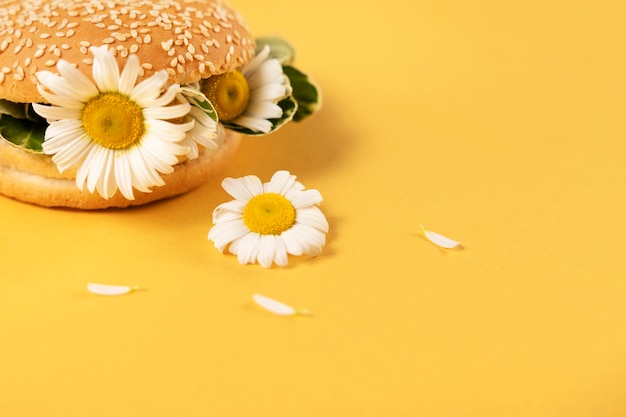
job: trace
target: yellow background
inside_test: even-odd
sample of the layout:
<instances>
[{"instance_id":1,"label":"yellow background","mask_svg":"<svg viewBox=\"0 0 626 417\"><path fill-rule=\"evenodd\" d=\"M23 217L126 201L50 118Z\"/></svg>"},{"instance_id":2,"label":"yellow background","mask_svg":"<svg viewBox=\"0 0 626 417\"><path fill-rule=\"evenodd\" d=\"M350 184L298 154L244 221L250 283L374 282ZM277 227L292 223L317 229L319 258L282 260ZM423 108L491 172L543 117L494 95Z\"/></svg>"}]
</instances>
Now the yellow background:
<instances>
[{"instance_id":1,"label":"yellow background","mask_svg":"<svg viewBox=\"0 0 626 417\"><path fill-rule=\"evenodd\" d=\"M523 416L626 417L626 288L624 258L626 227L626 48L625 1L534 0L530 1L470 0L357 2L322 0L311 2L238 0L233 3L246 18L255 35L281 34L297 47L297 66L316 78L324 92L324 109L314 117L263 139L248 139L223 175L188 195L138 209L95 212L44 209L0 198L0 416L188 416L338 416L381 417ZM322 208L332 226L324 253L315 259L293 258L285 269L239 265L233 256L220 254L207 239L213 207L231 198L219 187L223 177L256 174L266 181L277 169L287 169L324 196ZM314 317L284 318L264 312L250 302L255 292L313 311ZM139 284L147 290L111 299L88 294L84 286L89 282ZM422 238L419 224L464 243L463 250L444 251Z\"/></svg>"}]
</instances>

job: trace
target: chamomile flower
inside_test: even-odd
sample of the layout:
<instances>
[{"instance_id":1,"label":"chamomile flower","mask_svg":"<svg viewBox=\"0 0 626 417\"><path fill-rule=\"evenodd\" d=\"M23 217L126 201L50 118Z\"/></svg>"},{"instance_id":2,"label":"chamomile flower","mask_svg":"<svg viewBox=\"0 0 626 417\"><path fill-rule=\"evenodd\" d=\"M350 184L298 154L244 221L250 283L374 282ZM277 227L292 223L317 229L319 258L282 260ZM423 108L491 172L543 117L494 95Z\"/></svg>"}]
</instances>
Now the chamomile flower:
<instances>
[{"instance_id":1,"label":"chamomile flower","mask_svg":"<svg viewBox=\"0 0 626 417\"><path fill-rule=\"evenodd\" d=\"M227 127L242 127L256 133L269 133L272 129L274 124L268 119L276 119L283 116L283 109L277 104L291 93L291 87L280 62L274 58L269 58L270 48L266 45L258 54L238 71L233 71L219 75L215 75L203 81L201 89L217 111L220 121Z\"/></svg>"},{"instance_id":2,"label":"chamomile flower","mask_svg":"<svg viewBox=\"0 0 626 417\"><path fill-rule=\"evenodd\" d=\"M269 267L274 263L281 267L288 264L288 254L299 256L304 254L316 256L321 252L329 226L325 217L318 207L322 200L321 194L316 190L308 190L287 171L279 171L274 174L269 182L263 184L259 178L253 175L235 179L227 177L222 183L223 188L236 199L219 205L213 212L213 226L207 236L222 253L227 247L230 253L237 255L239 263L246 264L257 262L264 267Z\"/></svg>"},{"instance_id":3,"label":"chamomile flower","mask_svg":"<svg viewBox=\"0 0 626 417\"><path fill-rule=\"evenodd\" d=\"M110 53L107 46L89 48L94 57L92 74L93 82L70 63L60 59L57 65L58 75L43 70L36 74L39 81L38 90L52 105L33 104L35 111L50 122L44 135L43 152L51 156L60 172L77 167L76 184L82 190L86 184L88 190L93 193L96 189L103 198L110 198L119 190L126 199L134 199L133 188L143 192L150 192L151 187L165 184L158 173L171 173L178 162L177 156L188 154L189 148L180 144L194 125L193 119L177 125L166 120L184 117L190 113L191 106L188 102L173 104L180 88L177 84L171 85L161 94L168 78L167 71L160 71L136 85L141 63L135 55L130 55L121 73L114 55Z\"/></svg>"}]
</instances>

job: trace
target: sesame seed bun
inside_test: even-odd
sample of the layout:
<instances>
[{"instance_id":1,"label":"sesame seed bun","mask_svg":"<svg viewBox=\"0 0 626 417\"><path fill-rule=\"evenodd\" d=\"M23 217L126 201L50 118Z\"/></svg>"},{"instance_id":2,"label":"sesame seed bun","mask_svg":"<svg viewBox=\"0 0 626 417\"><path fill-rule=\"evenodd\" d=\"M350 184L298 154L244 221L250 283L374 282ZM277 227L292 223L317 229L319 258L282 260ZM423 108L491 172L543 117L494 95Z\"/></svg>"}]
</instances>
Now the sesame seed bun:
<instances>
[{"instance_id":1,"label":"sesame seed bun","mask_svg":"<svg viewBox=\"0 0 626 417\"><path fill-rule=\"evenodd\" d=\"M138 82L157 71L167 69L171 83L186 84L239 68L254 56L254 40L240 15L220 0L195 0L179 2L172 0L110 0L105 1L29 0L0 0L0 98L15 102L47 102L37 91L35 73L40 70L53 70L60 58L75 64L83 73L91 77L93 57L87 48L108 44L121 65L129 54L137 54L143 69Z\"/></svg>"},{"instance_id":2,"label":"sesame seed bun","mask_svg":"<svg viewBox=\"0 0 626 417\"><path fill-rule=\"evenodd\" d=\"M93 57L88 47L106 45L115 54L121 69L130 53L137 55L142 66L137 83L164 69L169 73L169 84L187 84L240 68L254 56L255 42L241 16L231 7L219 0L108 0L104 1L38 0L0 0L0 99L23 103L47 103L38 91L35 73L42 70L55 71L60 58L73 64L91 79ZM58 206L87 209L138 205L183 193L205 182L228 162L240 140L239 135L227 130L217 150L200 149L200 158L179 163L172 174L162 175L166 185L152 188L152 193L135 192L136 200L126 200L119 192L108 200L77 188L74 180L75 172L60 173L49 156L28 151L13 145L0 138L0 193L20 200L45 206Z\"/></svg>"}]
</instances>

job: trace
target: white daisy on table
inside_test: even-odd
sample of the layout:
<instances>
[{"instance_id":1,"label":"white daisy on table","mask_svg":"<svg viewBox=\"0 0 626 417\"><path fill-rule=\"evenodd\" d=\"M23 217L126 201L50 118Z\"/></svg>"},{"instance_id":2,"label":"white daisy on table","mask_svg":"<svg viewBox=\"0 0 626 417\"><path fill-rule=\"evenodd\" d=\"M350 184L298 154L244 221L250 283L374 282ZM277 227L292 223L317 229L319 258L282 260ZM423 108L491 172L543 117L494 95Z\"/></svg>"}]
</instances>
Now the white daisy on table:
<instances>
[{"instance_id":1,"label":"white daisy on table","mask_svg":"<svg viewBox=\"0 0 626 417\"><path fill-rule=\"evenodd\" d=\"M291 94L291 87L288 79L279 60L274 58L269 58L270 48L266 45L258 54L238 71L233 71L226 73L212 76L202 82L201 90L216 109L220 121L227 127L248 129L254 133L269 133L275 126L270 119L277 119L283 117L283 109L277 104Z\"/></svg>"},{"instance_id":2,"label":"white daisy on table","mask_svg":"<svg viewBox=\"0 0 626 417\"><path fill-rule=\"evenodd\" d=\"M314 256L320 254L325 242L325 236L329 228L328 222L318 206L323 201L319 191L312 189L308 190L287 171L279 171L274 174L269 182L263 183L258 177L250 175L239 178L226 178L222 183L223 187L235 200L220 204L213 212L213 226L209 232L208 237L222 254L226 248L238 257L240 264L258 263L264 267L269 267L274 263L281 267L288 264L288 254L297 256L306 254Z\"/></svg>"},{"instance_id":3,"label":"white daisy on table","mask_svg":"<svg viewBox=\"0 0 626 417\"><path fill-rule=\"evenodd\" d=\"M160 71L136 85L141 63L135 55L130 55L121 73L114 56L106 46L89 48L94 57L92 74L93 82L68 62L60 60L57 65L58 75L43 70L36 74L39 81L38 90L52 105L33 104L35 111L50 122L44 135L43 152L50 155L61 172L77 166L76 184L82 190L86 184L90 193L96 190L103 198L110 198L119 190L126 199L134 199L133 188L143 192L150 192L151 187L165 184L158 173L171 173L178 162L178 156L188 154L189 148L180 144L194 125L193 120L179 124L166 121L187 116L191 107L188 102L173 104L180 89L178 84L171 85L161 94L168 77L167 71Z\"/></svg>"}]
</instances>

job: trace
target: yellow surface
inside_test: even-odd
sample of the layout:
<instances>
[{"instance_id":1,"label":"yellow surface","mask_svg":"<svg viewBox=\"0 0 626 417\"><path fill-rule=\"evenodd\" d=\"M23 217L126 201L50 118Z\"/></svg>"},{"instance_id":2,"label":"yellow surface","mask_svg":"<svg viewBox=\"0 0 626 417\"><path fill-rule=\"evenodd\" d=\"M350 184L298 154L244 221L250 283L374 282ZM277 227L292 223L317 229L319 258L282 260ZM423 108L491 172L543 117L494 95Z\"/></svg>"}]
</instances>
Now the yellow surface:
<instances>
[{"instance_id":1,"label":"yellow surface","mask_svg":"<svg viewBox=\"0 0 626 417\"><path fill-rule=\"evenodd\" d=\"M323 111L300 125L291 125L269 138L248 140L222 177L185 196L139 209L87 213L44 209L2 198L0 241L0 416L188 416L357 416L361 417L554 416L583 417L626 416L626 322L624 244L626 228L626 48L626 2L612 1L387 1L378 6L338 1L236 0L236 5L257 35L282 34L297 47L297 65L316 78L326 95ZM307 187L320 189L331 228L324 254L314 259L293 258L284 270L239 265L235 257L220 254L206 238L214 206L231 198L218 185L223 177L255 174L266 180L278 169L290 169ZM313 311L314 317L284 318L261 311L250 302L252 293L261 293ZM113 298L93 296L84 289L88 281L140 285L148 290ZM421 237L419 224L464 243L464 250L443 251Z\"/></svg>"}]
</instances>

